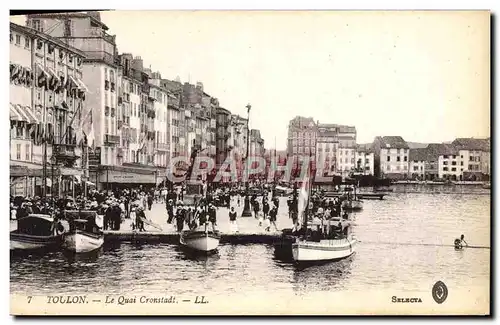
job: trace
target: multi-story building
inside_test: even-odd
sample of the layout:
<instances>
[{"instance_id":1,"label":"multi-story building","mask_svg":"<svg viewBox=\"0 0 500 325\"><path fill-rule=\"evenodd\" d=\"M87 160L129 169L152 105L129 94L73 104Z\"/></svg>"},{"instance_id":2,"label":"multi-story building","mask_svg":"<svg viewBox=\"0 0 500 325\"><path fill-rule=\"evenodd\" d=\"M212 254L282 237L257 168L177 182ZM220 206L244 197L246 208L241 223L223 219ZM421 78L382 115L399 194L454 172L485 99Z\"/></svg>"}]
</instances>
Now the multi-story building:
<instances>
[{"instance_id":1,"label":"multi-story building","mask_svg":"<svg viewBox=\"0 0 500 325\"><path fill-rule=\"evenodd\" d=\"M355 153L355 160L354 171L362 175L374 175L374 167L375 157L374 153L371 149L364 146L357 145Z\"/></svg>"},{"instance_id":2,"label":"multi-story building","mask_svg":"<svg viewBox=\"0 0 500 325\"><path fill-rule=\"evenodd\" d=\"M409 146L403 138L399 136L377 136L372 143L372 149L374 153L375 161L375 176L382 178L400 179L404 179L408 177L409 157Z\"/></svg>"},{"instance_id":3,"label":"multi-story building","mask_svg":"<svg viewBox=\"0 0 500 325\"><path fill-rule=\"evenodd\" d=\"M316 139L316 158L318 169L323 171L323 176L330 176L334 175L337 170L337 164L338 136L338 129L335 125L327 124L320 124L318 123Z\"/></svg>"},{"instance_id":4,"label":"multi-story building","mask_svg":"<svg viewBox=\"0 0 500 325\"><path fill-rule=\"evenodd\" d=\"M429 143L426 148L426 159L424 165L424 180L435 180L439 179L439 157L442 150L440 143Z\"/></svg>"},{"instance_id":5,"label":"multi-story building","mask_svg":"<svg viewBox=\"0 0 500 325\"><path fill-rule=\"evenodd\" d=\"M415 149L410 149L409 154L409 174L412 179L420 180L424 180L426 176L426 164L429 164L430 162L428 158L428 148L417 148Z\"/></svg>"},{"instance_id":6,"label":"multi-story building","mask_svg":"<svg viewBox=\"0 0 500 325\"><path fill-rule=\"evenodd\" d=\"M86 120L88 95L88 91L84 81L83 60L85 56L83 52L57 39L44 34L41 25L30 24L31 28L10 23L10 84L9 88L10 98L10 142L11 194L28 196L45 194L47 189L54 194L60 194L73 190L74 176L80 177L83 173L82 166L86 162L81 160L82 121ZM44 170L44 165L49 167Z\"/></svg>"},{"instance_id":7,"label":"multi-story building","mask_svg":"<svg viewBox=\"0 0 500 325\"><path fill-rule=\"evenodd\" d=\"M264 144L264 140L261 136L260 130L255 129L251 129L250 132L250 142L249 153L251 156L260 157L264 156L265 150Z\"/></svg>"},{"instance_id":8,"label":"multi-story building","mask_svg":"<svg viewBox=\"0 0 500 325\"><path fill-rule=\"evenodd\" d=\"M490 139L462 138L457 138L452 143L456 148L460 157L460 168L462 172L462 176L463 180L486 180L490 178L491 172L491 154Z\"/></svg>"},{"instance_id":9,"label":"multi-story building","mask_svg":"<svg viewBox=\"0 0 500 325\"><path fill-rule=\"evenodd\" d=\"M229 129L231 112L221 107L217 107L217 121L216 125L217 129L216 138L216 166L218 167L222 165L225 160L231 149L228 145L228 141L230 137Z\"/></svg>"},{"instance_id":10,"label":"multi-story building","mask_svg":"<svg viewBox=\"0 0 500 325\"><path fill-rule=\"evenodd\" d=\"M153 164L158 167L162 174L159 176L164 176L165 167L166 167L169 160L170 151L169 147L170 145L168 136L169 128L167 121L168 91L161 86L161 74L158 72L153 72L149 80L150 86L150 98L153 98L153 104L154 112L149 113L154 117L153 127L154 133L153 156Z\"/></svg>"},{"instance_id":11,"label":"multi-story building","mask_svg":"<svg viewBox=\"0 0 500 325\"><path fill-rule=\"evenodd\" d=\"M307 118L305 117L297 116L289 122L288 128L287 147L287 151L289 156L316 155L316 143L317 125L314 121L312 117Z\"/></svg>"},{"instance_id":12,"label":"multi-story building","mask_svg":"<svg viewBox=\"0 0 500 325\"><path fill-rule=\"evenodd\" d=\"M323 166L326 175L331 176L334 174L340 174L346 177L355 168L356 152L356 127L343 125L321 123L318 121L317 125L316 158Z\"/></svg>"},{"instance_id":13,"label":"multi-story building","mask_svg":"<svg viewBox=\"0 0 500 325\"><path fill-rule=\"evenodd\" d=\"M136 174L133 170L128 170L120 165L129 160L137 161L136 157L125 157L119 124L123 117L123 99L119 104L118 100L119 96L118 87L123 83L118 77L125 75L118 70L122 69L116 45L115 36L107 34L108 28L100 19L99 12L81 12L77 13L57 13L28 15L28 26L42 29L60 40L81 50L86 56L82 68L85 82L92 92L87 101L93 111L93 126L95 134L95 146L97 150L93 154L96 158L91 166L91 173L95 178L90 178L101 188L110 188L111 184L144 183L148 180L142 177L143 173ZM132 65L132 74L139 74L140 84L144 84L144 76ZM139 162L144 161L144 157L139 154ZM126 69L126 77L130 70ZM153 178L149 177L149 181Z\"/></svg>"}]
</instances>

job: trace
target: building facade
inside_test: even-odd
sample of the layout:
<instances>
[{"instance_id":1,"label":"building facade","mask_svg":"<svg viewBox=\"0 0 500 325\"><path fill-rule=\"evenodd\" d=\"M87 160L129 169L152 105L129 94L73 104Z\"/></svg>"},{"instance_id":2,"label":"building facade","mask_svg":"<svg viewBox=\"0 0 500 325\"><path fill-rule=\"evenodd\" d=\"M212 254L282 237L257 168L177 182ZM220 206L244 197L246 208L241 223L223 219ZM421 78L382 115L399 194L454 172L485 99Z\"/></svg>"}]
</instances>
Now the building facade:
<instances>
[{"instance_id":1,"label":"building facade","mask_svg":"<svg viewBox=\"0 0 500 325\"><path fill-rule=\"evenodd\" d=\"M375 176L382 178L401 179L405 179L408 177L409 159L409 146L403 138L399 136L382 136L384 137L377 136L372 143L372 149L374 153L375 161Z\"/></svg>"},{"instance_id":2,"label":"building facade","mask_svg":"<svg viewBox=\"0 0 500 325\"><path fill-rule=\"evenodd\" d=\"M451 144L458 150L460 158L460 167L462 171L462 176L463 180L489 180L491 176L491 148L490 139L464 138L457 138Z\"/></svg>"},{"instance_id":3,"label":"building facade","mask_svg":"<svg viewBox=\"0 0 500 325\"><path fill-rule=\"evenodd\" d=\"M411 179L418 180L425 180L426 176L426 169L425 167L428 160L428 148L417 148L415 149L410 149L409 154L409 175Z\"/></svg>"},{"instance_id":4,"label":"building facade","mask_svg":"<svg viewBox=\"0 0 500 325\"><path fill-rule=\"evenodd\" d=\"M88 91L83 79L83 61L86 55L79 50L41 32L41 28L35 29L10 23L10 155L11 177L11 194L29 196L50 193L59 195L70 192L74 189L74 177L85 176L83 168L86 162L82 157L82 123L85 119Z\"/></svg>"},{"instance_id":5,"label":"building facade","mask_svg":"<svg viewBox=\"0 0 500 325\"><path fill-rule=\"evenodd\" d=\"M363 175L374 175L374 167L375 157L374 152L367 148L361 146L357 146L355 153L355 160L354 169L356 173Z\"/></svg>"}]
</instances>

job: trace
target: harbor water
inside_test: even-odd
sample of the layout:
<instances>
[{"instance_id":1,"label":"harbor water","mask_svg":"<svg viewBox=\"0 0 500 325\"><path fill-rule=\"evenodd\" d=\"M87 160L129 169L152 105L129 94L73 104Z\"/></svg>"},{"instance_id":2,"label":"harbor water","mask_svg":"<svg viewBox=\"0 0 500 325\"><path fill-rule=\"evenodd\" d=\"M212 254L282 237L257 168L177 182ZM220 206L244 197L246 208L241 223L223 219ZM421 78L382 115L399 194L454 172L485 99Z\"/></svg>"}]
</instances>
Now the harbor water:
<instances>
[{"instance_id":1,"label":"harbor water","mask_svg":"<svg viewBox=\"0 0 500 325\"><path fill-rule=\"evenodd\" d=\"M469 245L490 247L490 193L478 190L472 193L430 193L426 191L406 193L397 190L382 200L364 200L364 210L353 214L354 224L353 231L360 241L356 254L345 260L304 268L276 260L273 254L273 247L268 245L220 245L218 254L207 257L188 256L175 245L157 244L108 243L98 255L81 257L67 256L61 252L50 253L43 256L11 254L10 269L11 294L42 295L57 292L61 294L125 294L130 291L181 295L205 293L223 294L270 291L288 294L306 294L311 291L334 291L391 289L397 292L425 290L441 279L450 288L464 289L470 285L489 287L490 267L490 249L474 248L457 251L452 247L453 240L463 234ZM282 198L278 223L280 228L289 226L285 198ZM219 209L219 223L228 223L227 210ZM246 218L245 222L258 222L252 218ZM157 211L165 212L161 206Z\"/></svg>"}]
</instances>

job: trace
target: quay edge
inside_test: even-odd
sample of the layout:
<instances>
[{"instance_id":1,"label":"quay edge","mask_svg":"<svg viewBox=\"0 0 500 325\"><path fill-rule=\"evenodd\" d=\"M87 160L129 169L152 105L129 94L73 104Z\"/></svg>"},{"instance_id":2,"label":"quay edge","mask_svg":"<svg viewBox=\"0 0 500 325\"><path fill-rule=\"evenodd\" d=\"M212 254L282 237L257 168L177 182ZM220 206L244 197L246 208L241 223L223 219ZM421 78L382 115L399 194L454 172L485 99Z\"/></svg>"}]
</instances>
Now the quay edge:
<instances>
[{"instance_id":1,"label":"quay edge","mask_svg":"<svg viewBox=\"0 0 500 325\"><path fill-rule=\"evenodd\" d=\"M179 244L179 234L175 232L162 233L156 232L141 232L119 231L104 231L105 236L104 237L105 243L128 242L155 243ZM270 234L262 233L222 233L220 241L221 244L272 244L281 237L281 233L268 233Z\"/></svg>"}]
</instances>

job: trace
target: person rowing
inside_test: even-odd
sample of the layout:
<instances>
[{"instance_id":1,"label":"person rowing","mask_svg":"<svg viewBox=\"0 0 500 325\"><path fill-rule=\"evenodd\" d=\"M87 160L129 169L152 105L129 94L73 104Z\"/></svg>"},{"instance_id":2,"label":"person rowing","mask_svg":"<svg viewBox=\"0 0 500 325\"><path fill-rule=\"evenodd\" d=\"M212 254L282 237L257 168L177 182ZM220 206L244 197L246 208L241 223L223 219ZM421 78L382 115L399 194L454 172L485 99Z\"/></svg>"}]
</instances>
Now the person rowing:
<instances>
[{"instance_id":1,"label":"person rowing","mask_svg":"<svg viewBox=\"0 0 500 325\"><path fill-rule=\"evenodd\" d=\"M462 249L463 247L464 242L466 247L467 245L468 247L468 243L465 241L463 233L460 238L461 239L455 239L454 244L456 249Z\"/></svg>"}]
</instances>

